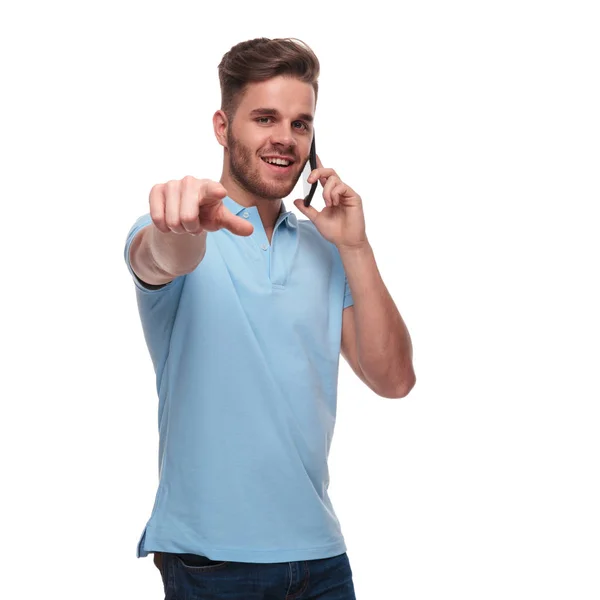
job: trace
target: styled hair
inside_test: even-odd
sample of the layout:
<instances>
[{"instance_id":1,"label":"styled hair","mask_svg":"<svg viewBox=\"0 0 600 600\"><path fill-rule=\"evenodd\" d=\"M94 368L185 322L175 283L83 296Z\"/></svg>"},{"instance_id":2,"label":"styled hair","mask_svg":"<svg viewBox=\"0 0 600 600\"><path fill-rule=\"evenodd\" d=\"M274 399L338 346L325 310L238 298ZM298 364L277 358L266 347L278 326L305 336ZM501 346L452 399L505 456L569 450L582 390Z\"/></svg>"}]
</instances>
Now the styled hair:
<instances>
[{"instance_id":1,"label":"styled hair","mask_svg":"<svg viewBox=\"0 0 600 600\"><path fill-rule=\"evenodd\" d=\"M257 38L239 43L231 48L223 57L218 67L219 78L221 90L221 108L231 121L249 83L265 81L280 75L294 77L312 85L315 92L315 102L318 95L318 79L320 72L320 64L314 52L303 42L294 38Z\"/></svg>"}]
</instances>

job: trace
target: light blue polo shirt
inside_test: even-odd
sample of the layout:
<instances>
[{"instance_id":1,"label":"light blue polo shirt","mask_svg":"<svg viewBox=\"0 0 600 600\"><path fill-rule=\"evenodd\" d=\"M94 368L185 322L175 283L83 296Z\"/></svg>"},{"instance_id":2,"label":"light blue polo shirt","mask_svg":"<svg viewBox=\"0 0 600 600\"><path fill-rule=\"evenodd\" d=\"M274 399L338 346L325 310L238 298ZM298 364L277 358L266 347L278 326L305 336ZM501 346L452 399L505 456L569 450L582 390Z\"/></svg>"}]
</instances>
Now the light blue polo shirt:
<instances>
[{"instance_id":1,"label":"light blue polo shirt","mask_svg":"<svg viewBox=\"0 0 600 600\"><path fill-rule=\"evenodd\" d=\"M334 430L343 309L353 303L337 247L325 240L309 220L299 220L282 205L270 245L256 207L245 208L226 196L223 203L233 213L252 222L255 231L250 237L241 237L224 230L208 233L205 258L194 271L157 290L147 289L136 279L129 262L129 246L138 231L151 223L150 215L141 216L130 230L125 247L125 260L134 280L143 331L156 374L159 436L159 483L153 509L137 547L138 558L154 551L203 554L214 560L266 563L328 558L346 552L345 540L327 492L329 480L327 459Z\"/></svg>"}]
</instances>

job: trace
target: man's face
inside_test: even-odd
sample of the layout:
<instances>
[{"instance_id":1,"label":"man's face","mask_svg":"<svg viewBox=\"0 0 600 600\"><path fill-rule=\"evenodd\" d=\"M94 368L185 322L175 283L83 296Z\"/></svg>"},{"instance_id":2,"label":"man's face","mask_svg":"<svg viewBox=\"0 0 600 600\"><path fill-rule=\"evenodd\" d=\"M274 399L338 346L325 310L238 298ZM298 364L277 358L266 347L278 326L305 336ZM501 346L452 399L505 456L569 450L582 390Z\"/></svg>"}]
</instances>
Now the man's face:
<instances>
[{"instance_id":1,"label":"man's face","mask_svg":"<svg viewBox=\"0 0 600 600\"><path fill-rule=\"evenodd\" d=\"M308 159L312 135L312 123L315 107L315 97L312 85L293 78L279 76L265 82L249 84L227 131L227 138L230 175L247 191L262 198L276 200L288 196L296 184ZM281 163L281 159L286 160L286 165L272 164L276 161Z\"/></svg>"}]
</instances>

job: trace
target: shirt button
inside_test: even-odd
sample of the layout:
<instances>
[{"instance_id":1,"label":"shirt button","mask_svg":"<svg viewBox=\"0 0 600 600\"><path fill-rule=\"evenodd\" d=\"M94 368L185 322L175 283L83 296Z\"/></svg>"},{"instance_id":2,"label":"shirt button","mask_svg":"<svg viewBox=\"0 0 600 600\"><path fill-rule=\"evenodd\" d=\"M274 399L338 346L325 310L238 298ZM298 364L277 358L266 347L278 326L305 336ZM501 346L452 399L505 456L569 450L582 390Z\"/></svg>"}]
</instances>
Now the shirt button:
<instances>
[{"instance_id":1,"label":"shirt button","mask_svg":"<svg viewBox=\"0 0 600 600\"><path fill-rule=\"evenodd\" d=\"M246 211L245 211L242 216L247 219L248 217L249 219L249 213Z\"/></svg>"},{"instance_id":2,"label":"shirt button","mask_svg":"<svg viewBox=\"0 0 600 600\"><path fill-rule=\"evenodd\" d=\"M266 244L262 244L264 245L261 245L262 250L266 250L265 251L268 249L268 245Z\"/></svg>"}]
</instances>

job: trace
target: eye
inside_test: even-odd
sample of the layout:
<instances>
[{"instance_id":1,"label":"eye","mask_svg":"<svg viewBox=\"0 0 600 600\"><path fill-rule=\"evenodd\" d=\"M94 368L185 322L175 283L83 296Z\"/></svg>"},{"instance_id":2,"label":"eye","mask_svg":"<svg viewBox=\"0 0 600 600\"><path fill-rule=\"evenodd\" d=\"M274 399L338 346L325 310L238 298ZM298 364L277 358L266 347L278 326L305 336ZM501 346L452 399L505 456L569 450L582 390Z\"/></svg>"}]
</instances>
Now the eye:
<instances>
[{"instance_id":1,"label":"eye","mask_svg":"<svg viewBox=\"0 0 600 600\"><path fill-rule=\"evenodd\" d=\"M262 116L264 117L258 117L256 120L256 122L263 124L267 124L271 119L272 121L272 117L266 117Z\"/></svg>"},{"instance_id":2,"label":"eye","mask_svg":"<svg viewBox=\"0 0 600 600\"><path fill-rule=\"evenodd\" d=\"M296 121L295 120L294 125L300 125L300 128L306 130L308 130L308 128L307 124L302 121Z\"/></svg>"}]
</instances>

